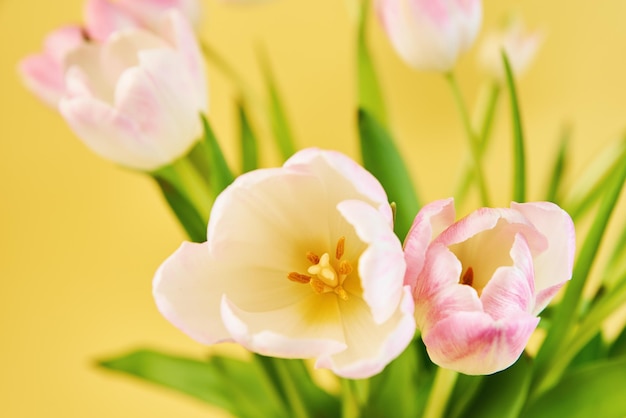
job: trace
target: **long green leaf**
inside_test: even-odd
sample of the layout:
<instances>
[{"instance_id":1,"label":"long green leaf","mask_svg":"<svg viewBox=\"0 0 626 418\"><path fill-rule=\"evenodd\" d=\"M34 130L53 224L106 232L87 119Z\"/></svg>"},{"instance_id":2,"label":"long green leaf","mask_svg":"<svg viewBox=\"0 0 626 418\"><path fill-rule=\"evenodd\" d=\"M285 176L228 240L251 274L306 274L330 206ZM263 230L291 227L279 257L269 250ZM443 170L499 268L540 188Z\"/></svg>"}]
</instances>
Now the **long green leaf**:
<instances>
[{"instance_id":1,"label":"long green leaf","mask_svg":"<svg viewBox=\"0 0 626 418\"><path fill-rule=\"evenodd\" d=\"M606 418L620 418L626 416L626 396L624 396L624 388L626 388L626 356L617 359L593 364L567 374L555 387L545 393L522 414L521 418L552 418L556 417L579 418L599 417Z\"/></svg>"},{"instance_id":2,"label":"long green leaf","mask_svg":"<svg viewBox=\"0 0 626 418\"><path fill-rule=\"evenodd\" d=\"M397 204L395 232L403 240L411 225L413 220L419 209L419 202L416 190L412 182L411 177L402 157L389 133L364 109L360 109L358 122L360 136L361 152L364 165L381 183L385 189L389 199Z\"/></svg>"},{"instance_id":3,"label":"long green leaf","mask_svg":"<svg viewBox=\"0 0 626 418\"><path fill-rule=\"evenodd\" d=\"M373 62L369 51L367 39L367 24L370 13L371 4L371 0L363 0L361 4L360 17L359 15L357 38L358 102L358 106L366 110L383 125L387 125L387 117L383 98Z\"/></svg>"},{"instance_id":4,"label":"long green leaf","mask_svg":"<svg viewBox=\"0 0 626 418\"><path fill-rule=\"evenodd\" d=\"M622 190L626 176L626 159L621 162L620 171L611 179L594 221L583 244L574 267L572 278L567 286L565 294L556 311L551 327L545 340L542 345L536 358L536 367L537 371L533 387L540 391L551 385L562 371L553 367L552 361L558 355L566 342L566 337L570 332L576 321L582 293L606 230L607 225Z\"/></svg>"},{"instance_id":5,"label":"long green leaf","mask_svg":"<svg viewBox=\"0 0 626 418\"><path fill-rule=\"evenodd\" d=\"M169 206L186 232L191 241L196 242L202 242L206 241L207 223L197 211L187 198L180 193L174 186L165 179L157 176L153 176Z\"/></svg>"},{"instance_id":6,"label":"long green leaf","mask_svg":"<svg viewBox=\"0 0 626 418\"><path fill-rule=\"evenodd\" d=\"M514 365L505 370L490 376L485 376L478 394L474 397L474 401L465 411L462 417L491 418L514 418L518 416L524 405L530 384L532 375L532 365L529 358L523 355Z\"/></svg>"},{"instance_id":7,"label":"long green leaf","mask_svg":"<svg viewBox=\"0 0 626 418\"><path fill-rule=\"evenodd\" d=\"M201 115L204 129L204 138L211 163L211 174L210 178L213 191L216 196L229 185L234 181L234 176L228 165L214 133L206 117Z\"/></svg>"},{"instance_id":8,"label":"long green leaf","mask_svg":"<svg viewBox=\"0 0 626 418\"><path fill-rule=\"evenodd\" d=\"M389 411L393 411L393 416L402 417L419 417L424 407L432 381L432 375L420 368L420 359L415 344L411 344L403 353L385 368L383 372L370 379L370 395L362 412L362 418L382 418L391 416Z\"/></svg>"},{"instance_id":9,"label":"long green leaf","mask_svg":"<svg viewBox=\"0 0 626 418\"><path fill-rule=\"evenodd\" d=\"M247 172L258 168L258 142L251 125L244 106L240 101L238 104L239 128L240 132L241 154L241 162L242 172Z\"/></svg>"},{"instance_id":10,"label":"long green leaf","mask_svg":"<svg viewBox=\"0 0 626 418\"><path fill-rule=\"evenodd\" d=\"M296 152L297 148L295 142L281 98L272 72L267 57L261 52L260 57L261 65L263 70L264 80L268 89L269 99L268 109L270 122L274 139L284 161Z\"/></svg>"},{"instance_id":11,"label":"long green leaf","mask_svg":"<svg viewBox=\"0 0 626 418\"><path fill-rule=\"evenodd\" d=\"M458 378L450 398L455 401L449 403L445 414L446 418L456 418L465 417L465 413L473 402L476 395L481 388L486 376L482 375L473 376L469 375L459 374Z\"/></svg>"},{"instance_id":12,"label":"long green leaf","mask_svg":"<svg viewBox=\"0 0 626 418\"><path fill-rule=\"evenodd\" d=\"M621 163L626 157L626 136L611 144L602 151L589 165L585 171L572 186L571 191L564 200L563 206L570 214L575 221L586 213L592 205L595 202L601 197L608 184L619 169Z\"/></svg>"},{"instance_id":13,"label":"long green leaf","mask_svg":"<svg viewBox=\"0 0 626 418\"><path fill-rule=\"evenodd\" d=\"M525 155L524 136L519 103L512 70L509 60L505 52L502 50L502 57L504 65L506 77L506 82L510 99L513 128L513 134L514 144L513 149L514 153L513 158L514 165L513 186L513 200L517 202L524 202L526 199L526 168Z\"/></svg>"},{"instance_id":14,"label":"long green leaf","mask_svg":"<svg viewBox=\"0 0 626 418\"><path fill-rule=\"evenodd\" d=\"M626 357L626 328L624 328L615 340L611 345L609 351L609 357L613 358L622 357L622 356Z\"/></svg>"},{"instance_id":15,"label":"long green leaf","mask_svg":"<svg viewBox=\"0 0 626 418\"><path fill-rule=\"evenodd\" d=\"M567 167L567 159L571 134L571 128L568 126L563 129L561 137L560 144L552 169L551 178L546 194L546 201L557 203L560 201L561 195L562 180Z\"/></svg>"},{"instance_id":16,"label":"long green leaf","mask_svg":"<svg viewBox=\"0 0 626 418\"><path fill-rule=\"evenodd\" d=\"M287 417L282 404L276 396L261 372L252 364L234 359L216 358L205 362L183 357L174 356L146 349L141 349L122 356L98 362L100 366L107 369L128 374L152 383L172 389L223 409L239 417L261 418L266 417Z\"/></svg>"}]
</instances>

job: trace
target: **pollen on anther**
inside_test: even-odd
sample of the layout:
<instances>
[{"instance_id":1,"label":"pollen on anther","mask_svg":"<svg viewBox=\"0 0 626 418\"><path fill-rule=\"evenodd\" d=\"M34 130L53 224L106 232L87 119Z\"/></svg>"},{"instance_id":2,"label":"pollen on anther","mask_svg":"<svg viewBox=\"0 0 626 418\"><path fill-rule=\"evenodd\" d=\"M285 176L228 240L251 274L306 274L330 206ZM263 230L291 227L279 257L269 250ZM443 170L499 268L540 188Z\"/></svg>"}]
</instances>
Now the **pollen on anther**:
<instances>
[{"instance_id":1,"label":"pollen on anther","mask_svg":"<svg viewBox=\"0 0 626 418\"><path fill-rule=\"evenodd\" d=\"M342 260L339 265L339 274L342 275L349 275L353 270L351 264L346 260Z\"/></svg>"},{"instance_id":2,"label":"pollen on anther","mask_svg":"<svg viewBox=\"0 0 626 418\"><path fill-rule=\"evenodd\" d=\"M299 283L305 284L310 282L311 281L311 277L306 275L295 272L292 272L288 274L287 278L292 281Z\"/></svg>"},{"instance_id":3,"label":"pollen on anther","mask_svg":"<svg viewBox=\"0 0 626 418\"><path fill-rule=\"evenodd\" d=\"M339 239L336 246L336 250L335 259L340 260L344 254L345 248L345 237L343 236L339 238Z\"/></svg>"},{"instance_id":4,"label":"pollen on anther","mask_svg":"<svg viewBox=\"0 0 626 418\"><path fill-rule=\"evenodd\" d=\"M310 284L313 289L315 293L320 294L324 293L326 286L323 281L315 277L310 280Z\"/></svg>"},{"instance_id":5,"label":"pollen on anther","mask_svg":"<svg viewBox=\"0 0 626 418\"><path fill-rule=\"evenodd\" d=\"M345 290L342 286L336 286L338 287L334 288L334 292L343 300L348 300L348 296L346 291Z\"/></svg>"},{"instance_id":6,"label":"pollen on anther","mask_svg":"<svg viewBox=\"0 0 626 418\"><path fill-rule=\"evenodd\" d=\"M311 262L314 265L318 264L320 260L320 257L312 252L307 252L306 257L310 263Z\"/></svg>"}]
</instances>

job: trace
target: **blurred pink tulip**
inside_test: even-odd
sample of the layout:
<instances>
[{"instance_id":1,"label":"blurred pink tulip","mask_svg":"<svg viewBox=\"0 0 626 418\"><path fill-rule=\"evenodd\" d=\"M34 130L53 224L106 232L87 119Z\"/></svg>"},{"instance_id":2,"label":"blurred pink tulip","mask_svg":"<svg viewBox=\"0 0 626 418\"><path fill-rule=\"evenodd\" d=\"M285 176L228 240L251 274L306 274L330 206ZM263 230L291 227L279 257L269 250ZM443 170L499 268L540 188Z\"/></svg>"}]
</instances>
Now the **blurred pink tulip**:
<instances>
[{"instance_id":1,"label":"blurred pink tulip","mask_svg":"<svg viewBox=\"0 0 626 418\"><path fill-rule=\"evenodd\" d=\"M186 153L202 134L200 114L207 111L207 92L203 60L193 30L179 12L172 10L164 15L159 33L133 28L115 32L103 42L87 42L72 51L66 56L66 92L59 104L59 110L76 134L95 152L105 158L130 168L149 171L169 163Z\"/></svg>"},{"instance_id":2,"label":"blurred pink tulip","mask_svg":"<svg viewBox=\"0 0 626 418\"><path fill-rule=\"evenodd\" d=\"M416 320L431 359L437 365L467 374L490 374L509 367L520 356L539 321L537 316L566 281L571 278L575 241L574 228L570 216L557 206L549 202L512 203L510 208L482 208L456 222L453 199L437 201L425 206L418 214L405 242L405 255L407 262L405 281L413 290Z\"/></svg>"},{"instance_id":3,"label":"blurred pink tulip","mask_svg":"<svg viewBox=\"0 0 626 418\"><path fill-rule=\"evenodd\" d=\"M481 0L377 0L378 15L395 50L407 64L415 69L447 72L453 68L460 54L468 49L474 41L481 25L482 15L482 7Z\"/></svg>"},{"instance_id":4,"label":"blurred pink tulip","mask_svg":"<svg viewBox=\"0 0 626 418\"><path fill-rule=\"evenodd\" d=\"M198 0L122 0L118 1L104 0L87 0L84 7L85 26L76 25L63 27L52 32L44 42L44 52L28 56L19 63L18 70L27 88L41 100L55 109L60 99L65 92L65 74L68 65L66 60L69 53L86 42L103 42L113 33L120 30L141 28L151 31L159 31L159 25L163 20L164 13L171 9L180 10L192 23L198 23L200 16L200 8Z\"/></svg>"},{"instance_id":5,"label":"blurred pink tulip","mask_svg":"<svg viewBox=\"0 0 626 418\"><path fill-rule=\"evenodd\" d=\"M153 290L158 308L165 317L189 336L204 344L234 341L254 352L269 356L288 358L317 358L316 366L333 370L336 374L350 378L366 378L379 372L406 348L415 334L413 303L408 286L404 286L405 263L401 243L393 232L390 206L383 188L373 176L349 158L337 152L308 149L299 152L289 159L282 168L257 170L241 176L217 198L210 217L207 242L201 244L185 243L162 264L155 276Z\"/></svg>"}]
</instances>

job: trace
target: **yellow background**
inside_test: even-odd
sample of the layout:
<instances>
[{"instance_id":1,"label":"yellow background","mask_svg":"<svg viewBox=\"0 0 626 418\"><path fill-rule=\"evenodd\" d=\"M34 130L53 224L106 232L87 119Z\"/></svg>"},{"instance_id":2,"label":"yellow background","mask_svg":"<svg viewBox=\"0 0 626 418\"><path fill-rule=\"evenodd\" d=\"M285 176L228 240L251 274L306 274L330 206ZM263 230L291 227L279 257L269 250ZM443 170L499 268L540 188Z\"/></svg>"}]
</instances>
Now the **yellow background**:
<instances>
[{"instance_id":1,"label":"yellow background","mask_svg":"<svg viewBox=\"0 0 626 418\"><path fill-rule=\"evenodd\" d=\"M194 417L213 416L205 406L179 395L93 368L93 360L143 345L199 356L207 351L170 326L156 311L151 296L151 278L159 263L177 247L184 237L149 178L119 168L95 156L74 137L62 119L25 90L16 75L15 65L22 56L39 50L44 36L59 25L80 20L82 0L0 0L0 337L0 415L4 417ZM520 11L530 27L542 27L548 35L537 60L519 84L528 141L531 198L542 198L546 185L546 171L562 124L574 124L574 172L591 154L620 134L626 123L626 3L622 0L587 1L486 0L482 35L510 10ZM279 0L247 6L229 6L214 0L205 0L203 37L232 62L256 88L261 85L253 47L263 44L269 52L300 146L335 148L356 156L354 105L353 31L345 0ZM372 21L370 36L396 135L426 200L445 197L450 193L467 149L451 97L441 75L412 72L394 54L376 22ZM491 186L499 205L506 205L510 182L508 105L502 102L489 169ZM232 89L223 76L210 67L211 119L230 156L234 158ZM476 69L475 50L462 58L457 68L464 93L472 104L484 78ZM276 163L275 154L265 144L264 162Z\"/></svg>"}]
</instances>

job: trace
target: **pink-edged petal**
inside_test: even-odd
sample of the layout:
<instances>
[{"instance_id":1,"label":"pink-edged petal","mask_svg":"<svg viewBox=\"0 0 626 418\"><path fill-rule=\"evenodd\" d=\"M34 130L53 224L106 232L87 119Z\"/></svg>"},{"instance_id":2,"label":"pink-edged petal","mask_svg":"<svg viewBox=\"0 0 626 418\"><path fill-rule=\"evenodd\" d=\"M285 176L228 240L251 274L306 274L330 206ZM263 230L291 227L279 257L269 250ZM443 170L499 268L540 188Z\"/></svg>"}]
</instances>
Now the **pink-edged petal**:
<instances>
[{"instance_id":1,"label":"pink-edged petal","mask_svg":"<svg viewBox=\"0 0 626 418\"><path fill-rule=\"evenodd\" d=\"M141 136L134 121L128 119L122 115L113 107L89 94L89 88L86 84L83 76L78 68L72 68L68 71L67 80L68 88L75 92L82 91L83 95L68 96L62 99L59 104L59 110L77 136L94 152L104 158L130 168L149 171L157 168L164 163L163 158L155 147Z\"/></svg>"},{"instance_id":2,"label":"pink-edged petal","mask_svg":"<svg viewBox=\"0 0 626 418\"><path fill-rule=\"evenodd\" d=\"M176 49L181 55L180 59L184 65L186 71L192 79L196 96L193 102L200 104L205 111L208 107L208 96L206 92L207 87L205 61L197 37L189 23L179 11L175 10L170 10L159 19L159 32L163 38L168 40Z\"/></svg>"},{"instance_id":3,"label":"pink-edged petal","mask_svg":"<svg viewBox=\"0 0 626 418\"><path fill-rule=\"evenodd\" d=\"M430 246L427 252L425 265L417 279L413 294L416 301L416 311L423 309L425 304L437 293L448 287L453 286L459 283L462 270L462 265L456 256L446 247L440 244L435 243Z\"/></svg>"},{"instance_id":4,"label":"pink-edged petal","mask_svg":"<svg viewBox=\"0 0 626 418\"><path fill-rule=\"evenodd\" d=\"M185 242L161 265L156 273L153 283L153 294L159 311L178 328L194 339L205 344L212 344L217 342L230 340L230 335L223 324L220 311L220 303L223 293L220 286L224 276L220 264L210 260L208 245Z\"/></svg>"},{"instance_id":5,"label":"pink-edged petal","mask_svg":"<svg viewBox=\"0 0 626 418\"><path fill-rule=\"evenodd\" d=\"M164 12L173 9L180 11L186 18L196 26L199 24L201 16L201 5L199 0L118 0L119 4L147 26L150 27L161 18Z\"/></svg>"},{"instance_id":6,"label":"pink-edged petal","mask_svg":"<svg viewBox=\"0 0 626 418\"><path fill-rule=\"evenodd\" d=\"M359 259L358 269L363 291L363 298L370 308L375 322L380 324L388 320L391 315L395 312L402 296L402 286L406 267L402 248L399 240L387 223L385 218L372 206L362 201L348 200L339 203L337 208L345 218L354 228L361 241L367 244L367 247Z\"/></svg>"},{"instance_id":7,"label":"pink-edged petal","mask_svg":"<svg viewBox=\"0 0 626 418\"><path fill-rule=\"evenodd\" d=\"M119 30L140 27L140 23L130 14L116 2L108 0L88 0L84 9L84 17L88 33L90 37L98 41L105 41L110 35Z\"/></svg>"},{"instance_id":8,"label":"pink-edged petal","mask_svg":"<svg viewBox=\"0 0 626 418\"><path fill-rule=\"evenodd\" d=\"M417 278L423 267L426 253L428 246L433 239L454 222L455 218L454 200L451 198L436 201L426 205L420 210L415 219L411 228L408 233L404 243L405 258L407 266L404 283L410 285L413 290L416 286Z\"/></svg>"},{"instance_id":9,"label":"pink-edged petal","mask_svg":"<svg viewBox=\"0 0 626 418\"><path fill-rule=\"evenodd\" d=\"M353 379L367 378L378 373L395 358L400 355L411 341L415 333L415 323L413 317L414 306L409 287L404 286L402 299L395 313L385 322L381 324L375 322L369 313L368 307L359 298L353 298L340 302L340 306L347 344L347 348L339 353L331 356L319 358L316 363L316 367L328 368L340 376Z\"/></svg>"},{"instance_id":10,"label":"pink-edged petal","mask_svg":"<svg viewBox=\"0 0 626 418\"><path fill-rule=\"evenodd\" d=\"M515 239L511 252L511 256L514 261L514 267L499 267L484 288L480 298L485 311L496 320L519 314L520 312L531 313L534 307L534 276L531 253L523 236L518 234Z\"/></svg>"},{"instance_id":11,"label":"pink-edged petal","mask_svg":"<svg viewBox=\"0 0 626 418\"><path fill-rule=\"evenodd\" d=\"M565 283L561 283L544 289L540 291L536 294L535 301L535 305L533 311L533 315L539 315L543 310L550 302L554 296L558 293Z\"/></svg>"},{"instance_id":12,"label":"pink-edged petal","mask_svg":"<svg viewBox=\"0 0 626 418\"><path fill-rule=\"evenodd\" d=\"M571 278L575 249L575 233L573 221L569 215L555 204L548 202L534 202L530 203L512 203L510 207L523 214L546 238L548 243L546 251L534 256L535 284L537 292L562 284Z\"/></svg>"},{"instance_id":13,"label":"pink-edged petal","mask_svg":"<svg viewBox=\"0 0 626 418\"><path fill-rule=\"evenodd\" d=\"M495 322L488 314L481 312L458 312L439 322L422 336L431 360L437 365L470 375L491 374L507 368L517 360L523 351L530 336L538 324L539 319L528 314L522 314Z\"/></svg>"},{"instance_id":14,"label":"pink-edged petal","mask_svg":"<svg viewBox=\"0 0 626 418\"><path fill-rule=\"evenodd\" d=\"M180 57L174 50L156 50L140 53L140 66L126 70L118 81L115 93L115 104L119 112L134 122L138 131L158 149L162 163L168 163L185 154L202 135L202 127L199 113L206 111L193 99L195 86L190 78L184 76L186 70L179 61Z\"/></svg>"},{"instance_id":15,"label":"pink-edged petal","mask_svg":"<svg viewBox=\"0 0 626 418\"><path fill-rule=\"evenodd\" d=\"M296 303L275 310L256 312L245 311L236 306L225 294L221 302L221 314L225 326L234 340L251 351L265 355L286 358L307 358L332 355L346 348L339 310L337 306L337 299L334 294L318 295L310 291L309 296Z\"/></svg>"},{"instance_id":16,"label":"pink-edged petal","mask_svg":"<svg viewBox=\"0 0 626 418\"><path fill-rule=\"evenodd\" d=\"M307 169L315 173L328 186L329 200L337 202L343 200L353 199L366 200L379 209L387 219L390 226L392 225L393 217L386 193L378 180L370 173L347 156L335 151L323 151L316 148L309 148L298 152L285 162L284 167L293 167L301 165L306 165ZM352 194L350 189L355 190Z\"/></svg>"},{"instance_id":17,"label":"pink-edged petal","mask_svg":"<svg viewBox=\"0 0 626 418\"><path fill-rule=\"evenodd\" d=\"M52 107L56 107L65 90L65 58L70 52L84 43L82 29L78 26L67 26L58 29L49 34L44 41L44 52L28 56L18 63L18 71L26 87L41 100Z\"/></svg>"}]
</instances>

